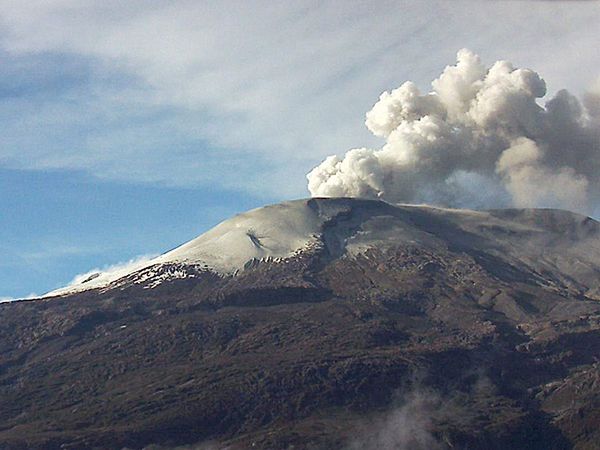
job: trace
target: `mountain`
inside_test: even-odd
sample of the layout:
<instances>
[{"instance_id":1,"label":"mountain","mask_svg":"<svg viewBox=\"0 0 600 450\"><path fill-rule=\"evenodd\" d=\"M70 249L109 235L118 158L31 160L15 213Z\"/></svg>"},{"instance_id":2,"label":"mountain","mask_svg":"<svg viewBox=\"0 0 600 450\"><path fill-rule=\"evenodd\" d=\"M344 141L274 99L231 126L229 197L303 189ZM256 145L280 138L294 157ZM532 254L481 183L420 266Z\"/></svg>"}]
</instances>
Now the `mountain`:
<instances>
[{"instance_id":1,"label":"mountain","mask_svg":"<svg viewBox=\"0 0 600 450\"><path fill-rule=\"evenodd\" d=\"M600 246L596 237L598 223L588 218L557 210L504 210L480 212L407 205L396 206L380 201L349 199L313 199L288 202L256 209L227 220L201 236L156 258L114 272L94 274L79 283L50 293L54 295L93 289L112 289L133 284L148 288L179 279L202 277L209 273L224 277L237 274L256 263L290 264L302 259L315 258L322 262L340 258L359 258L374 250L387 253L390 249L415 247L435 253L460 250L469 254L480 253L498 271L508 264L548 285L553 283L595 297L592 291L600 285L597 269L600 265Z\"/></svg>"},{"instance_id":2,"label":"mountain","mask_svg":"<svg viewBox=\"0 0 600 450\"><path fill-rule=\"evenodd\" d=\"M159 257L116 272L96 274L41 299L0 304L0 448L184 448L503 449L600 449L600 224L590 218L564 211L543 209L475 211L392 204L374 200L314 198L265 207L236 216L195 239Z\"/></svg>"}]
</instances>

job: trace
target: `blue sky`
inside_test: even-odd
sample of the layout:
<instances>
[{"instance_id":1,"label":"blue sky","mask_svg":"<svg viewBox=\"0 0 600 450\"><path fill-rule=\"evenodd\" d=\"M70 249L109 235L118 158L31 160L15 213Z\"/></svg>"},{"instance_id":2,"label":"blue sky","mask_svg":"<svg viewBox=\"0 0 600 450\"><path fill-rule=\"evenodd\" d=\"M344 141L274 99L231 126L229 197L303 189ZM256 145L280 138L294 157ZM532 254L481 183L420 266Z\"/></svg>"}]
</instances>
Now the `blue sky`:
<instances>
[{"instance_id":1,"label":"blue sky","mask_svg":"<svg viewBox=\"0 0 600 450\"><path fill-rule=\"evenodd\" d=\"M160 253L195 236L234 213L284 199L308 196L305 174L327 155L378 141L364 128L364 116L382 92L411 79L425 90L446 64L452 64L457 50L465 46L479 53L487 63L503 58L536 70L546 79L550 94L564 87L579 96L600 76L597 29L600 18L599 2L520 1L294 2L98 1L86 0L21 1L5 0L0 5L0 245L4 256L0 261L0 297L16 297L42 293L65 284L77 274L147 254Z\"/></svg>"},{"instance_id":2,"label":"blue sky","mask_svg":"<svg viewBox=\"0 0 600 450\"><path fill-rule=\"evenodd\" d=\"M20 296L43 291L49 287L64 285L83 269L101 268L108 264L127 260L140 255L158 254L194 237L224 218L242 210L260 206L263 200L246 194L218 189L214 192L206 189L155 187L147 185L99 181L81 172L56 170L52 171L22 171L1 169L0 174L0 208L3 212L0 233L0 247L3 254L10 256L0 260L3 288L9 295Z\"/></svg>"}]
</instances>

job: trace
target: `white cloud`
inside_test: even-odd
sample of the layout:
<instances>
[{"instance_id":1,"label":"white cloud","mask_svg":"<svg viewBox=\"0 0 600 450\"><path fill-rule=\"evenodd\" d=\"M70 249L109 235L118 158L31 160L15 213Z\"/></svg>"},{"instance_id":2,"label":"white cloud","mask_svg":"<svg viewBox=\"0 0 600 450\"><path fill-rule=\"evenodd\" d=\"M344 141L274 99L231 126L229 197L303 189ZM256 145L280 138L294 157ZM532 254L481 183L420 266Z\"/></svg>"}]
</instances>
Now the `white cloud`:
<instances>
[{"instance_id":1,"label":"white cloud","mask_svg":"<svg viewBox=\"0 0 600 450\"><path fill-rule=\"evenodd\" d=\"M600 60L594 45L600 12L594 5L532 3L525 9L513 2L358 2L285 2L281 3L226 1L208 4L189 1L99 2L81 0L27 1L6 0L0 4L0 46L12 55L65 54L91 61L100 79L104 73L121 73L132 77L123 87L95 80L94 88L34 109L15 103L3 116L15 118L2 137L0 158L15 166L35 168L82 168L102 177L187 185L210 184L287 195L301 194L302 173L321 157L335 149L350 147L355 141L369 146L375 141L358 125L373 96L392 85L398 79L414 79L421 86L457 47L471 46L490 58L505 57L539 68L553 85L565 86L576 92L594 76ZM147 118L140 111L162 111L171 118ZM75 130L84 130L96 122L101 128L79 136ZM557 60L578 67L578 71L566 70Z\"/></svg>"},{"instance_id":2,"label":"white cloud","mask_svg":"<svg viewBox=\"0 0 600 450\"><path fill-rule=\"evenodd\" d=\"M75 276L66 287L60 288L45 294L45 296L59 295L72 292L105 286L109 283L136 270L146 267L157 255L142 255L123 262L118 263L99 268L95 268Z\"/></svg>"},{"instance_id":3,"label":"white cloud","mask_svg":"<svg viewBox=\"0 0 600 450\"><path fill-rule=\"evenodd\" d=\"M40 296L34 293L32 293L28 295L24 297L22 297L0 296L0 303L5 303L23 300L34 299L39 298Z\"/></svg>"}]
</instances>

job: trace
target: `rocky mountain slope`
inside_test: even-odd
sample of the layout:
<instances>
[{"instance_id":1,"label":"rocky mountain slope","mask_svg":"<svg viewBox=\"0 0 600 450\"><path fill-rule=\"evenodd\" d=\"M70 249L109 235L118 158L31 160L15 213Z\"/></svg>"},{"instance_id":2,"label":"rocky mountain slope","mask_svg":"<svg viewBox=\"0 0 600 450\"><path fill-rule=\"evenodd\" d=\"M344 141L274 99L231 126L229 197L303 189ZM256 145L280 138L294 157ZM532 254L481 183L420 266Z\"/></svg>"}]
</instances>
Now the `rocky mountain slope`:
<instances>
[{"instance_id":1,"label":"rocky mountain slope","mask_svg":"<svg viewBox=\"0 0 600 450\"><path fill-rule=\"evenodd\" d=\"M558 210L504 210L475 212L352 199L309 199L265 207L235 217L177 249L128 270L91 276L87 281L52 293L46 298L0 305L0 448L207 448L337 448L594 449L600 437L600 224L589 218Z\"/></svg>"}]
</instances>

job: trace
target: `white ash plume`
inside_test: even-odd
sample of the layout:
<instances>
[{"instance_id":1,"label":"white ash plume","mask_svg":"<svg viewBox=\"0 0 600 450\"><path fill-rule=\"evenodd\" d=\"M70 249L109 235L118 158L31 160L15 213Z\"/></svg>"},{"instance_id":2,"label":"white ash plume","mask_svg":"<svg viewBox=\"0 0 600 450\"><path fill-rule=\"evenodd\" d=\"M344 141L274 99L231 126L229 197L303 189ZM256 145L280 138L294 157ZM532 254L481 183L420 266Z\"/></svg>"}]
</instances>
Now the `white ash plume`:
<instances>
[{"instance_id":1,"label":"white ash plume","mask_svg":"<svg viewBox=\"0 0 600 450\"><path fill-rule=\"evenodd\" d=\"M432 91L424 94L410 81L389 92L384 92L366 116L366 125L372 133L386 139L385 145L378 149L359 148L348 151L344 157L330 156L308 174L308 187L311 195L327 197L340 196L382 198L392 202L423 202L462 207L559 207L588 213L599 204L600 182L600 81L580 100L563 89L541 107L538 101L546 95L546 85L540 75L529 69L514 68L508 61L498 61L488 68L474 52L464 49L458 52L456 64L445 68L441 75L432 82Z\"/></svg>"}]
</instances>

